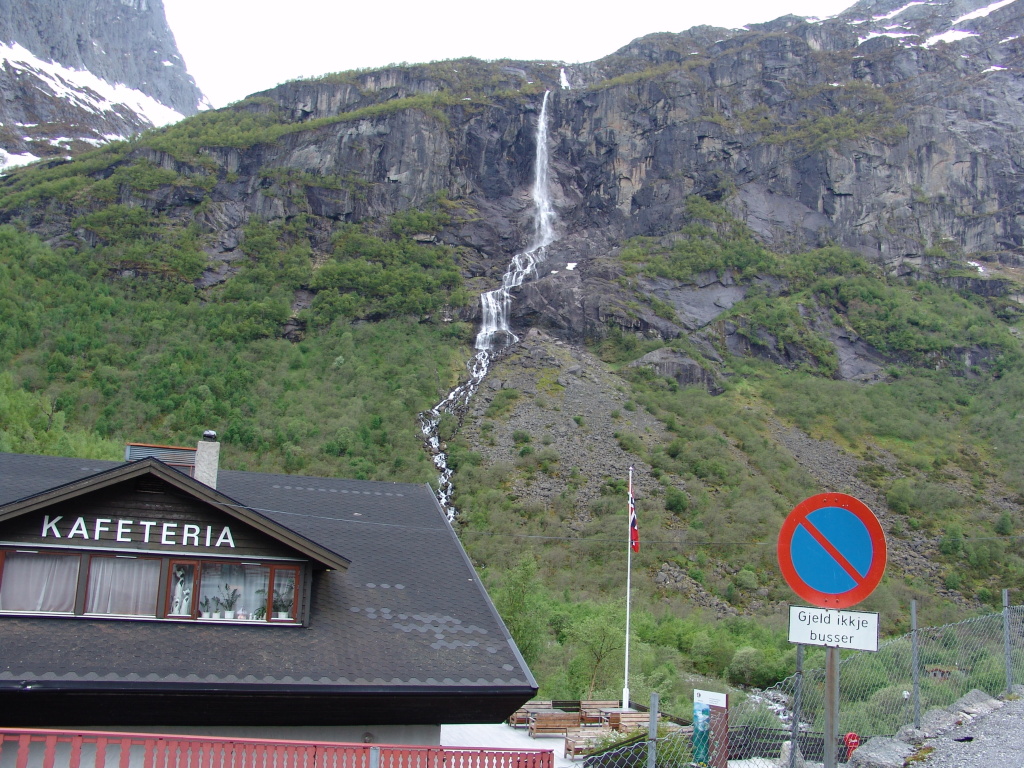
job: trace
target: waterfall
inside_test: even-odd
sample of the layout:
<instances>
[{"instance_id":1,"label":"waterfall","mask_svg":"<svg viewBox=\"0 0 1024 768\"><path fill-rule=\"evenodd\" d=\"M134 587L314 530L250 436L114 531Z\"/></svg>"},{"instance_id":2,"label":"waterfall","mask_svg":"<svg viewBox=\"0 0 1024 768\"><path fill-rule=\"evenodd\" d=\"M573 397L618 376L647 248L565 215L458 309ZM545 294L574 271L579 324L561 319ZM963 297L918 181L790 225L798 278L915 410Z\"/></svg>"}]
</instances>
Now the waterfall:
<instances>
[{"instance_id":1,"label":"waterfall","mask_svg":"<svg viewBox=\"0 0 1024 768\"><path fill-rule=\"evenodd\" d=\"M532 241L529 248L513 257L502 278L501 287L481 294L481 325L475 340L476 355L468 362L469 379L455 388L440 402L430 410L420 414L421 427L428 449L439 472L438 499L449 519L454 519L457 510L451 505L451 479L453 472L448 466L437 432L443 414L448 413L461 417L488 371L493 358L520 340L509 327L511 291L536 272L536 265L545 260L547 247L555 240L554 223L556 217L549 190L549 158L547 112L550 91L545 91L537 124L532 197L534 208Z\"/></svg>"},{"instance_id":2,"label":"waterfall","mask_svg":"<svg viewBox=\"0 0 1024 768\"><path fill-rule=\"evenodd\" d=\"M546 257L546 248L554 239L553 223L555 216L548 187L548 135L546 115L549 92L545 92L537 129L537 147L535 155L532 195L534 206L534 234L531 246L523 252L514 256L502 279L501 287L481 295L482 321L475 346L478 351L489 351L493 349L497 337L505 339L506 346L519 340L511 331L508 323L512 289L522 285L526 278L535 272L535 266Z\"/></svg>"}]
</instances>

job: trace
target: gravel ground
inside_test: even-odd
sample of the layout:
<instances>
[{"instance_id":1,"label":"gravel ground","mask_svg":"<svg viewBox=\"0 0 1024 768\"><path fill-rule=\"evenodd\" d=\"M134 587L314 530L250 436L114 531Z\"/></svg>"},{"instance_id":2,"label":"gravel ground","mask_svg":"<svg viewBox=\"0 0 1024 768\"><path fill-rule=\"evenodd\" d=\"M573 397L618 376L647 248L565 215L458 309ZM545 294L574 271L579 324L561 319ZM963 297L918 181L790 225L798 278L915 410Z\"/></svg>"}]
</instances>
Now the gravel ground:
<instances>
[{"instance_id":1,"label":"gravel ground","mask_svg":"<svg viewBox=\"0 0 1024 768\"><path fill-rule=\"evenodd\" d=\"M929 739L925 745L935 748L924 760L913 764L922 768L1018 768L1024 765L1024 698L1005 702L1003 707L934 739Z\"/></svg>"}]
</instances>

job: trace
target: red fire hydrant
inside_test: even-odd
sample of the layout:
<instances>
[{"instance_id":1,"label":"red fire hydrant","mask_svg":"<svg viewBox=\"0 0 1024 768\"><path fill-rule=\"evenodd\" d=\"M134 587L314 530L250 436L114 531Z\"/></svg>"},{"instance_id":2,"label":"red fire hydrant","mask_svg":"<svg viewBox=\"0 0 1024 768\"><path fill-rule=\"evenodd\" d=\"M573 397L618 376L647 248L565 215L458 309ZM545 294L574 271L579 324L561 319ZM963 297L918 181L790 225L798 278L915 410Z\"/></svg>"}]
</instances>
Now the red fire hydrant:
<instances>
[{"instance_id":1,"label":"red fire hydrant","mask_svg":"<svg viewBox=\"0 0 1024 768\"><path fill-rule=\"evenodd\" d=\"M855 733L851 732L846 734L843 739L847 751L846 754L846 758L845 762L849 762L854 751L860 744L859 736Z\"/></svg>"}]
</instances>

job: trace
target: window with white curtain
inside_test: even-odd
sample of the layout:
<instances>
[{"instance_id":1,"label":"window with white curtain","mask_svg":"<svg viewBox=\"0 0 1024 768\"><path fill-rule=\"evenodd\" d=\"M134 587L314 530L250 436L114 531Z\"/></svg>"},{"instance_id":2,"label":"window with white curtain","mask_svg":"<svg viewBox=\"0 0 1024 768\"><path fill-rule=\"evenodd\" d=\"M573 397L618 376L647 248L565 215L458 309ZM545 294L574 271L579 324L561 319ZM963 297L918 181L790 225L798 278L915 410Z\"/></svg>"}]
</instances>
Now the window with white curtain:
<instances>
[{"instance_id":1,"label":"window with white curtain","mask_svg":"<svg viewBox=\"0 0 1024 768\"><path fill-rule=\"evenodd\" d=\"M99 616L210 620L293 624L299 621L299 577L301 566L294 564L190 560L121 554L58 554L0 550L0 611ZM83 578L85 594L79 595L80 568L86 571Z\"/></svg>"},{"instance_id":2,"label":"window with white curtain","mask_svg":"<svg viewBox=\"0 0 1024 768\"><path fill-rule=\"evenodd\" d=\"M108 557L93 556L90 561L85 612L91 614L107 614L131 616L156 616L160 572L160 561L156 559L146 559L120 556Z\"/></svg>"},{"instance_id":3,"label":"window with white curtain","mask_svg":"<svg viewBox=\"0 0 1024 768\"><path fill-rule=\"evenodd\" d=\"M0 580L0 610L9 611L60 613L74 613L80 560L78 556L55 555L32 553L6 552L3 558L2 580Z\"/></svg>"}]
</instances>

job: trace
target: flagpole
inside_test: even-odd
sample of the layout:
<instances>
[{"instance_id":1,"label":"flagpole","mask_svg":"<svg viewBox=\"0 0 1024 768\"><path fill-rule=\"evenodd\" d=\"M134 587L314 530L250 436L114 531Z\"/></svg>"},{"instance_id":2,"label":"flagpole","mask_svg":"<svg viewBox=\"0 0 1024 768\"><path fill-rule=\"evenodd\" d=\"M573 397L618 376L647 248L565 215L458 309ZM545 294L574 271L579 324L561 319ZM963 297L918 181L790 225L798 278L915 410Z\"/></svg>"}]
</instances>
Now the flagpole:
<instances>
[{"instance_id":1,"label":"flagpole","mask_svg":"<svg viewBox=\"0 0 1024 768\"><path fill-rule=\"evenodd\" d=\"M624 681L622 696L622 709L629 709L629 684L628 680L629 672L630 619L631 575L631 557L633 549L633 530L634 502L632 492L632 482L633 466L629 467L628 502L628 518L627 575L626 615L625 638L625 658Z\"/></svg>"}]
</instances>

